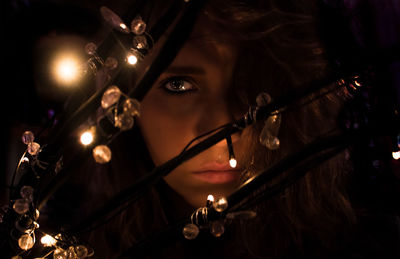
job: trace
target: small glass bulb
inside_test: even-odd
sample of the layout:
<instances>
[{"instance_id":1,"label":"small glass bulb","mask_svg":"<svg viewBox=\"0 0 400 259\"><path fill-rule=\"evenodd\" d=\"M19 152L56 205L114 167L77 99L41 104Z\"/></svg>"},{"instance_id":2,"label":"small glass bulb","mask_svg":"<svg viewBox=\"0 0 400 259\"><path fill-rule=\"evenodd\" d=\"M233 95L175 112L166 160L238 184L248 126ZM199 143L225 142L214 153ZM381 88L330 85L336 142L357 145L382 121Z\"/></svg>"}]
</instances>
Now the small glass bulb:
<instances>
[{"instance_id":1,"label":"small glass bulb","mask_svg":"<svg viewBox=\"0 0 400 259\"><path fill-rule=\"evenodd\" d=\"M130 53L128 54L126 59L128 64L133 65L135 65L137 63L138 59L134 54Z\"/></svg>"},{"instance_id":2,"label":"small glass bulb","mask_svg":"<svg viewBox=\"0 0 400 259\"><path fill-rule=\"evenodd\" d=\"M25 199L17 199L13 205L13 208L15 212L21 215L26 213L29 209L29 202Z\"/></svg>"},{"instance_id":3,"label":"small glass bulb","mask_svg":"<svg viewBox=\"0 0 400 259\"><path fill-rule=\"evenodd\" d=\"M97 45L95 44L96 43L90 42L86 44L84 48L86 53L90 55L94 55L97 49Z\"/></svg>"},{"instance_id":4,"label":"small glass bulb","mask_svg":"<svg viewBox=\"0 0 400 259\"><path fill-rule=\"evenodd\" d=\"M83 258L89 257L88 256L89 253L88 250L85 246L81 245L79 245L75 247L75 251L78 259Z\"/></svg>"},{"instance_id":5,"label":"small glass bulb","mask_svg":"<svg viewBox=\"0 0 400 259\"><path fill-rule=\"evenodd\" d=\"M33 200L34 191L33 187L29 186L23 186L20 190L20 194L22 198L26 199L28 202L32 202Z\"/></svg>"},{"instance_id":6,"label":"small glass bulb","mask_svg":"<svg viewBox=\"0 0 400 259\"><path fill-rule=\"evenodd\" d=\"M107 57L107 59L106 59L104 64L106 68L110 69L111 70L115 69L116 67L117 69L118 63L117 59L116 59L113 57Z\"/></svg>"},{"instance_id":7,"label":"small glass bulb","mask_svg":"<svg viewBox=\"0 0 400 259\"><path fill-rule=\"evenodd\" d=\"M29 154L33 155L37 155L39 152L40 148L40 144L39 144L35 142L32 142L28 144L28 146L27 150Z\"/></svg>"},{"instance_id":8,"label":"small glass bulb","mask_svg":"<svg viewBox=\"0 0 400 259\"><path fill-rule=\"evenodd\" d=\"M126 113L121 113L123 114L118 115L115 120L115 126L121 129L121 131L125 131L130 129L132 128L134 124L134 120L132 116L130 114Z\"/></svg>"},{"instance_id":9,"label":"small glass bulb","mask_svg":"<svg viewBox=\"0 0 400 259\"><path fill-rule=\"evenodd\" d=\"M33 142L35 138L34 135L31 131L25 131L22 136L22 139L23 143L27 145Z\"/></svg>"},{"instance_id":10,"label":"small glass bulb","mask_svg":"<svg viewBox=\"0 0 400 259\"><path fill-rule=\"evenodd\" d=\"M232 168L236 168L237 164L237 160L233 157L231 159L230 157L229 163Z\"/></svg>"},{"instance_id":11,"label":"small glass bulb","mask_svg":"<svg viewBox=\"0 0 400 259\"><path fill-rule=\"evenodd\" d=\"M68 257L67 251L64 250L60 248L56 248L58 249L54 250L53 255L53 259L67 259L67 255Z\"/></svg>"},{"instance_id":12,"label":"small glass bulb","mask_svg":"<svg viewBox=\"0 0 400 259\"><path fill-rule=\"evenodd\" d=\"M219 237L224 233L225 229L224 225L222 221L215 221L211 223L210 230L211 234L215 236L215 237Z\"/></svg>"},{"instance_id":13,"label":"small glass bulb","mask_svg":"<svg viewBox=\"0 0 400 259\"><path fill-rule=\"evenodd\" d=\"M123 103L123 109L124 113L127 113L131 115L132 116L138 116L140 115L141 105L139 101L133 98L127 98Z\"/></svg>"},{"instance_id":14,"label":"small glass bulb","mask_svg":"<svg viewBox=\"0 0 400 259\"><path fill-rule=\"evenodd\" d=\"M111 160L111 156L112 154L110 149L105 145L97 145L93 150L93 156L96 162L102 164L109 162Z\"/></svg>"},{"instance_id":15,"label":"small glass bulb","mask_svg":"<svg viewBox=\"0 0 400 259\"><path fill-rule=\"evenodd\" d=\"M398 160L400 159L400 151L396 151L398 152L392 152L392 155L393 159Z\"/></svg>"},{"instance_id":16,"label":"small glass bulb","mask_svg":"<svg viewBox=\"0 0 400 259\"><path fill-rule=\"evenodd\" d=\"M214 196L210 194L209 196L208 194L207 201L212 202L214 202Z\"/></svg>"},{"instance_id":17,"label":"small glass bulb","mask_svg":"<svg viewBox=\"0 0 400 259\"><path fill-rule=\"evenodd\" d=\"M105 91L102 97L101 104L102 108L106 109L116 103L119 99L121 95L121 91L120 90L117 86L113 85L112 85Z\"/></svg>"},{"instance_id":18,"label":"small glass bulb","mask_svg":"<svg viewBox=\"0 0 400 259\"><path fill-rule=\"evenodd\" d=\"M218 198L217 198L213 204L213 208L218 212L222 212L228 208L228 202L225 197L220 197Z\"/></svg>"},{"instance_id":19,"label":"small glass bulb","mask_svg":"<svg viewBox=\"0 0 400 259\"><path fill-rule=\"evenodd\" d=\"M28 250L32 248L34 244L34 240L32 236L28 234L23 234L18 240L18 244L20 248L24 250Z\"/></svg>"},{"instance_id":20,"label":"small glass bulb","mask_svg":"<svg viewBox=\"0 0 400 259\"><path fill-rule=\"evenodd\" d=\"M189 223L183 229L183 234L186 239L191 240L195 239L197 237L199 233L199 229L195 224Z\"/></svg>"},{"instance_id":21,"label":"small glass bulb","mask_svg":"<svg viewBox=\"0 0 400 259\"><path fill-rule=\"evenodd\" d=\"M46 235L41 238L41 242L44 246L48 247L50 246L54 246L57 242L57 240L51 236L46 234Z\"/></svg>"},{"instance_id":22,"label":"small glass bulb","mask_svg":"<svg viewBox=\"0 0 400 259\"><path fill-rule=\"evenodd\" d=\"M82 144L86 146L91 144L93 142L94 138L93 134L91 130L88 130L84 132L81 135L80 140Z\"/></svg>"},{"instance_id":23,"label":"small glass bulb","mask_svg":"<svg viewBox=\"0 0 400 259\"><path fill-rule=\"evenodd\" d=\"M139 15L136 18L132 20L131 25L131 31L136 35L140 35L144 33L146 28L146 24Z\"/></svg>"}]
</instances>

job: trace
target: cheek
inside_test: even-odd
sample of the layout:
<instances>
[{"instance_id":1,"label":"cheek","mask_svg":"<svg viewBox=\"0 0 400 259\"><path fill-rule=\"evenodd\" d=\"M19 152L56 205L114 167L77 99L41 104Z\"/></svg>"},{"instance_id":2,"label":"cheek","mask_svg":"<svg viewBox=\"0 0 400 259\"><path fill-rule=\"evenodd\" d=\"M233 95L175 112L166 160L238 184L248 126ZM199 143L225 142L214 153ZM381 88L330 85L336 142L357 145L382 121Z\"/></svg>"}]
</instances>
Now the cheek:
<instances>
[{"instance_id":1,"label":"cheek","mask_svg":"<svg viewBox=\"0 0 400 259\"><path fill-rule=\"evenodd\" d=\"M166 102L166 98L160 98L155 94L150 93L143 101L141 106L142 110L138 123L154 163L158 165L170 159L179 154L189 141L194 137L193 133L193 129L195 121L195 117L191 105L183 103Z\"/></svg>"}]
</instances>

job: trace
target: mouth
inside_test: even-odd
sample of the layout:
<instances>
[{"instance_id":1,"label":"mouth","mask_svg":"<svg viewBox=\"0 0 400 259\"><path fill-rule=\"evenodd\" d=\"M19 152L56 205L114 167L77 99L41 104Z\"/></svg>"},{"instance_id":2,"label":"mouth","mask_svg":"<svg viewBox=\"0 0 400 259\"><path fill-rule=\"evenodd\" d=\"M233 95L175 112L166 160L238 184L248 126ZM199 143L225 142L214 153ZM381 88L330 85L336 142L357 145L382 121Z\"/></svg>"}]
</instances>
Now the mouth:
<instances>
[{"instance_id":1,"label":"mouth","mask_svg":"<svg viewBox=\"0 0 400 259\"><path fill-rule=\"evenodd\" d=\"M231 168L228 164L224 165L226 164L211 163L204 166L198 171L194 172L193 175L196 178L202 181L213 184L222 184L236 181L240 176L240 174L241 170Z\"/></svg>"}]
</instances>

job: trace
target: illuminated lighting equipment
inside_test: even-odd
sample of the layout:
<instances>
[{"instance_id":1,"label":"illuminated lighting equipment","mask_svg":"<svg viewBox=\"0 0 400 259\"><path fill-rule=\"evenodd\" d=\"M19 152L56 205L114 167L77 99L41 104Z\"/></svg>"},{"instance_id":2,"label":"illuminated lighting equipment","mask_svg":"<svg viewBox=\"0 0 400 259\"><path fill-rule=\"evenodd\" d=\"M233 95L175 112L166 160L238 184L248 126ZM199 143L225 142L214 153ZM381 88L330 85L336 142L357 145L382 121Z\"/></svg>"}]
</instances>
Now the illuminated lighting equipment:
<instances>
[{"instance_id":1,"label":"illuminated lighting equipment","mask_svg":"<svg viewBox=\"0 0 400 259\"><path fill-rule=\"evenodd\" d=\"M137 56L132 53L129 53L126 58L127 63L131 65L135 65L136 64L138 60Z\"/></svg>"},{"instance_id":2,"label":"illuminated lighting equipment","mask_svg":"<svg viewBox=\"0 0 400 259\"><path fill-rule=\"evenodd\" d=\"M237 161L235 157L233 149L231 136L229 135L226 139L228 147L229 155L229 164L232 168L236 168L237 164Z\"/></svg>"},{"instance_id":3,"label":"illuminated lighting equipment","mask_svg":"<svg viewBox=\"0 0 400 259\"><path fill-rule=\"evenodd\" d=\"M75 83L79 80L80 76L81 64L80 60L75 54L71 53L62 53L55 57L53 64L53 75L56 82L62 85L71 85Z\"/></svg>"},{"instance_id":4,"label":"illuminated lighting equipment","mask_svg":"<svg viewBox=\"0 0 400 259\"><path fill-rule=\"evenodd\" d=\"M48 247L50 246L54 246L57 242L57 240L51 236L46 234L46 235L41 238L41 242L44 246Z\"/></svg>"},{"instance_id":5,"label":"illuminated lighting equipment","mask_svg":"<svg viewBox=\"0 0 400 259\"><path fill-rule=\"evenodd\" d=\"M398 152L392 152L392 155L393 159L398 160L400 159L400 151L396 151Z\"/></svg>"},{"instance_id":6,"label":"illuminated lighting equipment","mask_svg":"<svg viewBox=\"0 0 400 259\"><path fill-rule=\"evenodd\" d=\"M80 141L82 144L86 146L89 145L93 142L94 138L93 130L88 130L84 132L83 132L80 137Z\"/></svg>"}]
</instances>

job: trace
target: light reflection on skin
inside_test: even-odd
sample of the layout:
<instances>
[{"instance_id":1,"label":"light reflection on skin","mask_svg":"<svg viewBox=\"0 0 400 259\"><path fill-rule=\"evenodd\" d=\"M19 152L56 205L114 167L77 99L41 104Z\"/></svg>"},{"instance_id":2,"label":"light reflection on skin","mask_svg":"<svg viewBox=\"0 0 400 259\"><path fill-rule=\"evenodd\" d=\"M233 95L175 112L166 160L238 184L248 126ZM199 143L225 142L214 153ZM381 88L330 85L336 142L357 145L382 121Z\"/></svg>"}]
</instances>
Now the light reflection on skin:
<instances>
[{"instance_id":1,"label":"light reflection on skin","mask_svg":"<svg viewBox=\"0 0 400 259\"><path fill-rule=\"evenodd\" d=\"M203 41L201 37L195 37L191 38L182 48L172 63L157 80L142 102L141 106L142 112L138 123L155 165L161 164L176 156L193 138L229 122L240 114L233 114L229 107L227 98L235 63L236 53L234 48L226 44L216 41ZM165 177L167 184L182 196L190 204L195 207L205 206L208 194L228 196L239 184L240 171L243 169L240 164L233 170L229 165L229 156L226 141L221 142L188 161L182 164ZM234 134L233 139L235 150L239 148L239 137ZM195 29L194 34L199 33Z\"/></svg>"}]
</instances>

